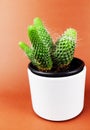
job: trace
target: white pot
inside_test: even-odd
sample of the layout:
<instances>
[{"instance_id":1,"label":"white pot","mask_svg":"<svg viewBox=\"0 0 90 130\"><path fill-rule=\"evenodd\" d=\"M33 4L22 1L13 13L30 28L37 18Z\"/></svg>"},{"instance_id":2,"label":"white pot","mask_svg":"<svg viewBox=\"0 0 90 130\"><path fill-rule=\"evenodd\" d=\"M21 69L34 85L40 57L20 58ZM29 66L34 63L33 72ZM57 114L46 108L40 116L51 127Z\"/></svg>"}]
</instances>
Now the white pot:
<instances>
[{"instance_id":1,"label":"white pot","mask_svg":"<svg viewBox=\"0 0 90 130\"><path fill-rule=\"evenodd\" d=\"M79 114L80 114L83 109L84 105L84 98L85 84L86 70L86 66L84 65L83 69L79 72L73 75L68 76L64 77L46 77L38 75L34 73L28 68L28 73L30 84L30 89L32 101L33 110L34 110L36 114L45 119L55 121L62 121L70 119L75 117Z\"/></svg>"}]
</instances>

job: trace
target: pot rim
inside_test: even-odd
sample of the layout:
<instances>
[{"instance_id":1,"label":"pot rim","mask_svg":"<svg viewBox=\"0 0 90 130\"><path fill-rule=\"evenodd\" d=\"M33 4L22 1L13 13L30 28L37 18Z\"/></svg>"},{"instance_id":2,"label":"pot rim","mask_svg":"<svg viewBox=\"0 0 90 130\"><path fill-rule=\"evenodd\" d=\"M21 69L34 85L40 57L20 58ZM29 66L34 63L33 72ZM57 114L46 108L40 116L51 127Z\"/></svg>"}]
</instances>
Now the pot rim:
<instances>
[{"instance_id":1,"label":"pot rim","mask_svg":"<svg viewBox=\"0 0 90 130\"><path fill-rule=\"evenodd\" d=\"M52 71L46 72L40 71L35 67L33 66L31 62L28 64L28 69L30 69L32 73L33 73L40 76L47 77L64 77L71 76L77 74L82 71L85 65L84 61L78 58L74 57L70 64L68 69L65 71L61 71L57 72L50 70Z\"/></svg>"}]
</instances>

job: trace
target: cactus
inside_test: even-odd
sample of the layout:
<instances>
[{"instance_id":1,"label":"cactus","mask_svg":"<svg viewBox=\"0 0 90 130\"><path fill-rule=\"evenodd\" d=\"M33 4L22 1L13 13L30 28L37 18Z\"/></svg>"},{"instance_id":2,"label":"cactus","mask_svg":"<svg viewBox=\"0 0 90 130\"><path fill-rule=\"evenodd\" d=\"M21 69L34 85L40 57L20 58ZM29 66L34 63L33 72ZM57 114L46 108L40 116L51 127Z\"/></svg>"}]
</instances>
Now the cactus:
<instances>
[{"instance_id":1,"label":"cactus","mask_svg":"<svg viewBox=\"0 0 90 130\"><path fill-rule=\"evenodd\" d=\"M77 33L75 29L71 28L67 29L54 44L52 39L49 33L44 26L44 25L40 18L35 18L33 24L28 27L28 35L31 42L32 46L30 47L26 44L22 42L19 42L19 45L20 47L26 54L31 61L34 67L35 66L38 70L45 71L49 71L54 68L56 70L60 69L65 68L70 64L73 58L74 54L75 46L77 38Z\"/></svg>"},{"instance_id":2,"label":"cactus","mask_svg":"<svg viewBox=\"0 0 90 130\"><path fill-rule=\"evenodd\" d=\"M40 18L35 18L34 21L34 25L36 28L39 36L43 43L43 45L44 43L46 47L47 45L47 49L50 51L51 51L53 44L53 43L52 39L50 35L44 26Z\"/></svg>"},{"instance_id":3,"label":"cactus","mask_svg":"<svg viewBox=\"0 0 90 130\"><path fill-rule=\"evenodd\" d=\"M54 49L52 55L54 67L64 68L65 67L69 65L73 58L74 54L75 46L77 35L76 30L71 28L67 29L64 33L65 34L61 34L63 35L56 41Z\"/></svg>"},{"instance_id":4,"label":"cactus","mask_svg":"<svg viewBox=\"0 0 90 130\"><path fill-rule=\"evenodd\" d=\"M38 34L38 32L35 26L33 25L34 26L29 26L28 28L28 32L30 40L31 40L32 46L34 50L34 54L35 58L39 63L40 65L36 67L39 69L43 71L44 70L50 70L52 67L52 60L50 54L50 52L48 48L47 44L44 44L46 43L42 40L45 39L41 36L43 35ZM48 42L49 41L49 37L47 37Z\"/></svg>"},{"instance_id":5,"label":"cactus","mask_svg":"<svg viewBox=\"0 0 90 130\"><path fill-rule=\"evenodd\" d=\"M20 48L24 51L27 56L32 62L33 65L38 66L40 65L38 61L36 59L34 54L34 50L27 45L27 44L23 42L19 42L19 44Z\"/></svg>"}]
</instances>

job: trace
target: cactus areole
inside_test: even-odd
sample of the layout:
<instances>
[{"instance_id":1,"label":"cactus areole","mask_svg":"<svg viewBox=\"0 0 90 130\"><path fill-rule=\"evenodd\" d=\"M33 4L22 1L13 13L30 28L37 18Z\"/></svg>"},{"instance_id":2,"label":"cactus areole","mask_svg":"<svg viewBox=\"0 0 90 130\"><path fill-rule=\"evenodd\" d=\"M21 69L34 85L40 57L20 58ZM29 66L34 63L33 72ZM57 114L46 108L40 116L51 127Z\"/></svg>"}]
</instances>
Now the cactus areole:
<instances>
[{"instance_id":1,"label":"cactus areole","mask_svg":"<svg viewBox=\"0 0 90 130\"><path fill-rule=\"evenodd\" d=\"M43 23L41 19L37 17L37 18L34 19L33 24L28 27L28 35L31 42L31 46L30 46L23 42L19 42L19 45L20 47L25 53L30 60L31 61L28 67L33 73L44 76L53 77L63 76L67 76L75 74L79 72L83 69L84 65L83 61L77 58L74 58L74 54L77 38L77 32L75 29L71 28L66 29L62 35L57 39L55 43L54 44L53 40L50 35Z\"/></svg>"}]
</instances>

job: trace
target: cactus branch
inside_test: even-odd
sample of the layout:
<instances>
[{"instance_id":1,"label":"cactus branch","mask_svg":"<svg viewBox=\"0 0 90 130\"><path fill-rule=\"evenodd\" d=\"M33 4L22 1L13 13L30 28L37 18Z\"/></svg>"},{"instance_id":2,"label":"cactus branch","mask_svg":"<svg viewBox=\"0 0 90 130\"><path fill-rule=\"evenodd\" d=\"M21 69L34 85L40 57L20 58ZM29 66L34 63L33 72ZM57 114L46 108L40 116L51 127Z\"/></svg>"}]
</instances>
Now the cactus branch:
<instances>
[{"instance_id":1,"label":"cactus branch","mask_svg":"<svg viewBox=\"0 0 90 130\"><path fill-rule=\"evenodd\" d=\"M38 17L34 19L34 25L36 28L39 36L42 41L45 45L46 47L47 45L47 50L48 48L50 52L51 51L53 44L52 38L51 37L49 33L44 26L40 18L39 19Z\"/></svg>"},{"instance_id":2,"label":"cactus branch","mask_svg":"<svg viewBox=\"0 0 90 130\"><path fill-rule=\"evenodd\" d=\"M55 49L52 55L53 61L55 67L63 68L69 65L73 58L75 47L77 36L76 30L71 28L69 29L67 29L61 37L57 40L56 44Z\"/></svg>"},{"instance_id":3,"label":"cactus branch","mask_svg":"<svg viewBox=\"0 0 90 130\"><path fill-rule=\"evenodd\" d=\"M19 44L20 48L24 51L26 55L29 59L30 61L31 59L32 64L36 66L39 66L40 64L35 58L33 49L30 48L27 44L23 42L19 42Z\"/></svg>"},{"instance_id":4,"label":"cactus branch","mask_svg":"<svg viewBox=\"0 0 90 130\"><path fill-rule=\"evenodd\" d=\"M38 68L45 71L46 69L46 71L51 69L52 67L52 62L49 49L48 48L48 47L43 40L43 37L40 37L43 35L39 34L38 33L38 32L35 26L33 25L31 26L29 26L28 29L28 33L30 40L32 44L32 46L34 50L34 54L35 58L40 64L41 65L36 67Z\"/></svg>"}]
</instances>

